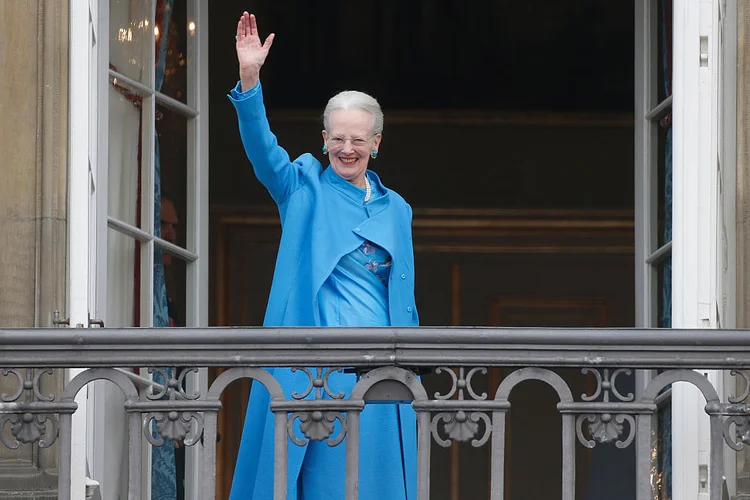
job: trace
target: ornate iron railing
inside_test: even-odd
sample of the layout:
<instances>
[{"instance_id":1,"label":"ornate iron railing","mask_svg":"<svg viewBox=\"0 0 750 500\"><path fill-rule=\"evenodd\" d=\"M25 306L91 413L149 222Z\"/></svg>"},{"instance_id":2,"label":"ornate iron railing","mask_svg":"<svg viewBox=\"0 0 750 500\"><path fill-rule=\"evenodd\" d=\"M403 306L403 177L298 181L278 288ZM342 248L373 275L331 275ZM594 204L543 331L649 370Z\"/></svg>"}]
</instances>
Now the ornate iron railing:
<instances>
[{"instance_id":1,"label":"ornate iron railing","mask_svg":"<svg viewBox=\"0 0 750 500\"><path fill-rule=\"evenodd\" d=\"M71 464L71 418L76 409L75 396L89 382L106 378L123 390L129 425L129 498L141 498L141 442L134 437L143 433L156 446L162 442L150 433L154 425L163 438L184 440L186 446L202 446L202 480L200 498L213 499L215 493L217 413L221 407L220 396L229 383L244 377L257 380L269 390L276 427L275 499L285 499L287 448L314 438L338 446L346 435L346 499L357 498L359 415L368 400L410 400L418 416L418 499L430 498L430 450L433 442L445 447L455 440L491 448L491 499L504 498L505 430L511 392L521 381L538 380L549 384L557 393L562 421L562 500L575 498L575 440L588 447L615 442L619 448L635 445L637 499L653 499L653 443L659 394L674 382L683 381L698 387L706 401L705 410L710 420L710 499L721 500L724 443L738 451L750 442L750 406L743 403L750 391L750 379L741 369L750 368L750 331L699 330L435 328L326 329L209 328L201 329L0 329L0 360L5 378L17 378L16 392L0 394L0 422L4 431L8 422L13 440L0 436L10 449L31 442L45 448L59 441L59 499L69 499ZM297 394L287 400L278 382L262 366L305 367L314 399ZM184 390L181 379L189 370L174 378L160 367L228 367L204 393ZM713 385L694 368L730 370L744 381L745 392L722 401ZM362 375L348 399L327 390L326 379L332 369L356 368ZM154 392L138 391L133 379L117 367L152 366L167 381ZM563 367L578 368L593 376L594 390L577 398L564 379L551 369ZM62 368L84 368L58 395L42 394L39 380ZM515 368L491 395L477 390L474 381L492 367ZM635 394L618 389L618 378L639 368L652 375ZM427 369L444 375L446 389L430 395L417 375ZM342 435L332 437L332 418L341 420ZM303 436L294 435L293 420L304 420Z\"/></svg>"}]
</instances>

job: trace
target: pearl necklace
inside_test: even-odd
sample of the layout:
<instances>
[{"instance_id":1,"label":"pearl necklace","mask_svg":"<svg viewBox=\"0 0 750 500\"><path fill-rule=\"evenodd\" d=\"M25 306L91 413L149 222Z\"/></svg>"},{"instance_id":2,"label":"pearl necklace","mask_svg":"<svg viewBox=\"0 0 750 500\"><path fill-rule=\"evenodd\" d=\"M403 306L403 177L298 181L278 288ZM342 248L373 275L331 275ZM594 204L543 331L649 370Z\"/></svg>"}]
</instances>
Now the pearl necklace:
<instances>
[{"instance_id":1,"label":"pearl necklace","mask_svg":"<svg viewBox=\"0 0 750 500\"><path fill-rule=\"evenodd\" d=\"M366 191L364 201L366 203L370 200L372 193L372 188L370 183L366 175L365 176L364 180L365 182L365 189Z\"/></svg>"}]
</instances>

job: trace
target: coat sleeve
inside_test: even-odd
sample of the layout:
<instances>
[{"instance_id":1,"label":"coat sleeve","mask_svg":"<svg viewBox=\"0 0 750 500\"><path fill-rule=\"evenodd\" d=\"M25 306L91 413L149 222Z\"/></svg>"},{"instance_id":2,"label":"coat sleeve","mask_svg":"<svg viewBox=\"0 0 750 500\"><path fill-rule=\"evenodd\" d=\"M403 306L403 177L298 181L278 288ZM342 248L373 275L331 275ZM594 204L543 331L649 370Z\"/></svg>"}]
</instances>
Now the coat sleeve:
<instances>
[{"instance_id":1,"label":"coat sleeve","mask_svg":"<svg viewBox=\"0 0 750 500\"><path fill-rule=\"evenodd\" d=\"M311 162L303 161L305 154L296 161L292 162L287 152L278 144L276 136L272 133L267 119L260 82L253 88L242 93L239 81L237 85L228 96L235 108L238 116L239 129L245 152L253 167L256 177L267 189L276 203L281 204L302 185L304 173L302 169L310 169Z\"/></svg>"}]
</instances>

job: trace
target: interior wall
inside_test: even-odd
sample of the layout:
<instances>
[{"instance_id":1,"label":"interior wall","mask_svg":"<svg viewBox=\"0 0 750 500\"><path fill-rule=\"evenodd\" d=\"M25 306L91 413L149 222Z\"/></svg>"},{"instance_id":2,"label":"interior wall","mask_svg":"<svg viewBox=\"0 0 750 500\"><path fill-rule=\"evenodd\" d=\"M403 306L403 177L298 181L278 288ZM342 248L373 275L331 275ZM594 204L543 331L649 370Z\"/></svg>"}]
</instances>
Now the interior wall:
<instances>
[{"instance_id":1,"label":"interior wall","mask_svg":"<svg viewBox=\"0 0 750 500\"><path fill-rule=\"evenodd\" d=\"M633 209L633 3L595 0L516 2L434 0L429 2L283 3L259 0L250 4L228 0L210 11L210 130L211 157L210 192L212 203L247 205L271 205L270 198L254 179L241 146L234 110L226 95L238 80L233 36L238 16L246 8L257 14L263 36L272 31L277 35L261 76L272 128L292 158L311 151L323 162L320 116L328 98L341 89L357 88L371 93L380 100L387 117L381 154L372 165L388 185L402 194L414 207L457 206L505 207L610 208Z\"/></svg>"},{"instance_id":2,"label":"interior wall","mask_svg":"<svg viewBox=\"0 0 750 500\"><path fill-rule=\"evenodd\" d=\"M634 2L593 0L514 2L478 0L468 3L461 0L322 2L259 0L226 0L211 5L210 18L212 79L221 81L221 91L237 80L234 37L237 20L244 9L257 15L262 37L275 32L274 44L263 70L263 80L267 87L267 97L276 109L322 109L330 95L342 89L358 89L374 94L387 109L473 109L633 111Z\"/></svg>"},{"instance_id":3,"label":"interior wall","mask_svg":"<svg viewBox=\"0 0 750 500\"><path fill-rule=\"evenodd\" d=\"M420 324L428 326L462 325L474 326L632 327L635 291L632 270L634 266L632 211L599 212L600 216L587 211L480 211L415 209L414 237L416 280L416 302L420 310ZM262 326L281 231L277 215L273 209L214 205L211 223L211 262L210 288L214 292L210 318L211 324ZM466 220L466 227L454 227L457 220Z\"/></svg>"},{"instance_id":4,"label":"interior wall","mask_svg":"<svg viewBox=\"0 0 750 500\"><path fill-rule=\"evenodd\" d=\"M404 112L397 112L391 122L386 110L386 124L378 157L369 164L386 185L400 193L413 207L532 208L633 208L633 120L627 116L581 117L570 119L550 114L537 118L532 116L482 117L472 116L430 119L420 113L410 117ZM255 178L240 141L234 109L228 101L212 109L212 120L219 114L225 125L211 129L226 131L220 134L212 134L210 186L212 203L253 206L273 206L271 198ZM298 118L271 111L271 125L281 144L293 159L305 152L311 152L322 162L327 162L322 152L321 126L309 112Z\"/></svg>"}]
</instances>

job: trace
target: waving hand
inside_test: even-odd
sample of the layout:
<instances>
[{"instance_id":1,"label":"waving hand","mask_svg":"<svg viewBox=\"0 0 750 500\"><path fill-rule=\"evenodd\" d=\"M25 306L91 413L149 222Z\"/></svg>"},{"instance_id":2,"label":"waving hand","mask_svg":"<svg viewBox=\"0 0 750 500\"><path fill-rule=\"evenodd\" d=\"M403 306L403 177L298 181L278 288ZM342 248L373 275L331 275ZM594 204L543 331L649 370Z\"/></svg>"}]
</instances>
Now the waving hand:
<instances>
[{"instance_id":1,"label":"waving hand","mask_svg":"<svg viewBox=\"0 0 750 500\"><path fill-rule=\"evenodd\" d=\"M239 65L240 77L243 92L255 86L258 82L260 70L268 54L274 39L274 33L270 34L262 44L261 42L257 25L256 17L245 11L238 22L236 40L236 48Z\"/></svg>"}]
</instances>

